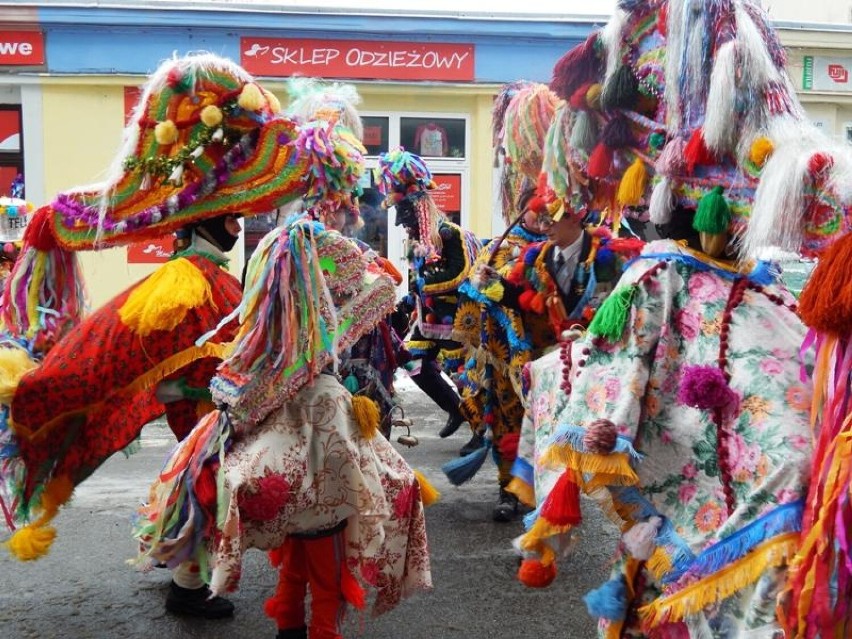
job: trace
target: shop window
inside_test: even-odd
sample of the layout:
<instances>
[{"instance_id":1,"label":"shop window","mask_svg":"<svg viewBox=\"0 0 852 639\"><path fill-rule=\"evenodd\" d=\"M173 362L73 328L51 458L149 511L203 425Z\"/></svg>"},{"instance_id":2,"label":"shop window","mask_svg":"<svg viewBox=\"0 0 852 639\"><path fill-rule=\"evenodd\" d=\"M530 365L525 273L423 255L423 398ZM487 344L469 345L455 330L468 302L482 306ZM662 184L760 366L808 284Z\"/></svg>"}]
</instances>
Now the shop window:
<instances>
[{"instance_id":1,"label":"shop window","mask_svg":"<svg viewBox=\"0 0 852 639\"><path fill-rule=\"evenodd\" d=\"M459 118L403 117L400 121L400 143L404 148L424 157L459 158L465 158L465 119Z\"/></svg>"},{"instance_id":2,"label":"shop window","mask_svg":"<svg viewBox=\"0 0 852 639\"><path fill-rule=\"evenodd\" d=\"M363 135L363 142L368 155L378 155L388 151L389 147L389 118L385 117L371 116L363 116L362 119L364 134Z\"/></svg>"},{"instance_id":3,"label":"shop window","mask_svg":"<svg viewBox=\"0 0 852 639\"><path fill-rule=\"evenodd\" d=\"M0 105L0 195L20 197L25 197L22 187L24 166L23 154L22 123L21 108L17 105Z\"/></svg>"}]
</instances>

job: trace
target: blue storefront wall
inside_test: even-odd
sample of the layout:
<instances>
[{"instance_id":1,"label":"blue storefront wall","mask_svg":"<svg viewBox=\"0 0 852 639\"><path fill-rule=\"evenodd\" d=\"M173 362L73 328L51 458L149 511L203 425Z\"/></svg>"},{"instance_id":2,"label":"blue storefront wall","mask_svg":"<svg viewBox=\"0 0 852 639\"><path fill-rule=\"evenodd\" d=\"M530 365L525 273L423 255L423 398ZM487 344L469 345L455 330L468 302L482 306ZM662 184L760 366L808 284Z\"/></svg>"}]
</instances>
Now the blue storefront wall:
<instances>
[{"instance_id":1,"label":"blue storefront wall","mask_svg":"<svg viewBox=\"0 0 852 639\"><path fill-rule=\"evenodd\" d=\"M355 39L385 41L465 43L474 45L475 83L502 83L519 79L548 82L555 62L569 49L583 40L596 25L588 22L570 22L434 18L393 16L261 13L206 11L168 11L47 7L39 9L39 23L45 34L48 72L52 74L148 74L167 56L201 50L213 52L240 61L240 37Z\"/></svg>"}]
</instances>

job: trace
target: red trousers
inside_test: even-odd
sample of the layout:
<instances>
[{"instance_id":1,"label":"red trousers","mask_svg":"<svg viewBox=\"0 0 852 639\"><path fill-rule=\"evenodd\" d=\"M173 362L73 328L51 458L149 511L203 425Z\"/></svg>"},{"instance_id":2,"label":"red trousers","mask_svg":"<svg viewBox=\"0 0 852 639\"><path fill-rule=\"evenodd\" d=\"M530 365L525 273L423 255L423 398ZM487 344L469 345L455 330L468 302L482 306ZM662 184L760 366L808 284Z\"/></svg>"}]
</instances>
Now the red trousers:
<instances>
[{"instance_id":1,"label":"red trousers","mask_svg":"<svg viewBox=\"0 0 852 639\"><path fill-rule=\"evenodd\" d=\"M266 612L276 623L279 630L302 628L309 625L309 639L342 639L341 628L346 604L342 590L342 579L345 568L345 550L344 529L330 535L316 538L288 537L279 549L269 554L274 565L280 565L279 580L275 596L266 602ZM311 607L310 624L305 623L305 598L309 587L311 595Z\"/></svg>"}]
</instances>

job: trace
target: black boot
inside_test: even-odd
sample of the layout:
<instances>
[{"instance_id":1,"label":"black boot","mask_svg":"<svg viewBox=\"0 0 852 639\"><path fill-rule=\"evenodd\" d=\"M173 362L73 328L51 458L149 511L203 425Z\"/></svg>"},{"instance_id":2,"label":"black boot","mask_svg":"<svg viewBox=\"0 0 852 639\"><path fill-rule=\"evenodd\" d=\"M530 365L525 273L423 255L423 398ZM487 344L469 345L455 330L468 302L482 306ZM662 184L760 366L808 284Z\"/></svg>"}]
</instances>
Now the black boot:
<instances>
[{"instance_id":1,"label":"black boot","mask_svg":"<svg viewBox=\"0 0 852 639\"><path fill-rule=\"evenodd\" d=\"M464 418L457 409L455 412L450 414L446 423L443 428L439 432L439 437L444 438L448 437L454 434L465 421Z\"/></svg>"},{"instance_id":2,"label":"black boot","mask_svg":"<svg viewBox=\"0 0 852 639\"><path fill-rule=\"evenodd\" d=\"M207 586L197 589L182 588L172 581L166 600L166 610L172 613L211 619L219 619L232 616L234 612L234 604L227 599L217 596L211 598L211 592Z\"/></svg>"},{"instance_id":3,"label":"black boot","mask_svg":"<svg viewBox=\"0 0 852 639\"><path fill-rule=\"evenodd\" d=\"M501 486L499 492L499 498L492 511L492 517L495 522L506 523L514 520L518 513L518 498L513 494L507 491Z\"/></svg>"},{"instance_id":4,"label":"black boot","mask_svg":"<svg viewBox=\"0 0 852 639\"><path fill-rule=\"evenodd\" d=\"M307 639L308 636L307 631L307 627L302 627L298 628L279 629L275 639Z\"/></svg>"},{"instance_id":5,"label":"black boot","mask_svg":"<svg viewBox=\"0 0 852 639\"><path fill-rule=\"evenodd\" d=\"M470 440L460 449L459 456L463 457L468 455L483 447L485 444L484 436L478 432L474 432Z\"/></svg>"}]
</instances>

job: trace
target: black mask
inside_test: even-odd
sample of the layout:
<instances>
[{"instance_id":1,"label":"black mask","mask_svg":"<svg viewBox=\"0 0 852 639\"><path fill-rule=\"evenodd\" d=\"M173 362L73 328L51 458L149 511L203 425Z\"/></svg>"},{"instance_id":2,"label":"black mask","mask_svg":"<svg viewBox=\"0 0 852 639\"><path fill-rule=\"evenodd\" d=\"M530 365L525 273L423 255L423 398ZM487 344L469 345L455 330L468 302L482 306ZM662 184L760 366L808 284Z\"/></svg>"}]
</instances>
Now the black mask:
<instances>
[{"instance_id":1,"label":"black mask","mask_svg":"<svg viewBox=\"0 0 852 639\"><path fill-rule=\"evenodd\" d=\"M233 248L239 237L231 234L226 228L226 221L228 217L235 217L231 215L223 215L202 222L197 225L197 232L201 231L200 235L215 245L224 252L228 252Z\"/></svg>"},{"instance_id":2,"label":"black mask","mask_svg":"<svg viewBox=\"0 0 852 639\"><path fill-rule=\"evenodd\" d=\"M695 230L692 225L695 214L695 210L680 208L676 208L671 215L671 220L668 224L654 225L657 232L662 238L674 240L686 240L690 248L701 250L701 246L698 234Z\"/></svg>"},{"instance_id":3,"label":"black mask","mask_svg":"<svg viewBox=\"0 0 852 639\"><path fill-rule=\"evenodd\" d=\"M417 239L419 232L418 216L414 206L410 199L406 198L395 205L396 214L395 223L396 226L402 226L407 230L410 237Z\"/></svg>"}]
</instances>

